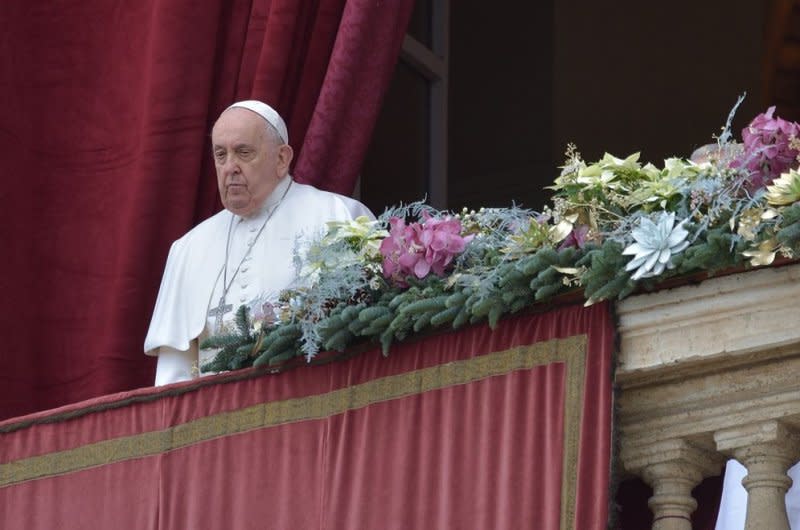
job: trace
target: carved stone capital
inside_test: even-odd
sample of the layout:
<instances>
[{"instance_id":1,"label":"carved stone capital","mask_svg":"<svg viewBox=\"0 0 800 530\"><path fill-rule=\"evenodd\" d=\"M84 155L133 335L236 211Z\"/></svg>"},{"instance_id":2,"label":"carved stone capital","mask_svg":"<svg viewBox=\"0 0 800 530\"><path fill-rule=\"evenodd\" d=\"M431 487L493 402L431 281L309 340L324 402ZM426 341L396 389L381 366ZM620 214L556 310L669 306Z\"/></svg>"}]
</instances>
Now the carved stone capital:
<instances>
[{"instance_id":1,"label":"carved stone capital","mask_svg":"<svg viewBox=\"0 0 800 530\"><path fill-rule=\"evenodd\" d=\"M691 530L691 515L697 507L697 503L691 494L693 488L705 477L718 474L723 463L721 456L715 452L679 439L659 441L650 445L624 449L622 455L623 463L626 469L639 475L653 488L654 495L649 499L648 504L654 515L654 530Z\"/></svg>"}]
</instances>

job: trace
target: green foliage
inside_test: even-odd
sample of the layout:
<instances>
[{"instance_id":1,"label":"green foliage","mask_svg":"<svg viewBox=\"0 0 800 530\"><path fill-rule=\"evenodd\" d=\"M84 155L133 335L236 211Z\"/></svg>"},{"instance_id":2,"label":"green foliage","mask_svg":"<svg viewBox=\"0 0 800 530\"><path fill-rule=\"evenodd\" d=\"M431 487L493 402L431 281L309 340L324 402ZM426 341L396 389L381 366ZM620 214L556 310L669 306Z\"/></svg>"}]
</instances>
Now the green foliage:
<instances>
[{"instance_id":1,"label":"green foliage","mask_svg":"<svg viewBox=\"0 0 800 530\"><path fill-rule=\"evenodd\" d=\"M728 158L702 164L676 158L665 160L663 168L639 162L638 153L621 159L607 154L595 164L586 164L572 148L562 172L552 188L556 191L553 204L540 213L517 207L484 209L456 214L440 212L421 202L389 208L376 223L365 219L337 223L303 255L296 256L300 277L310 286L283 292L280 322L258 329L244 306L235 313L235 332L208 338L200 347L220 349L218 355L203 370L220 371L250 366L274 366L302 355L309 359L322 350L342 351L357 342L377 342L386 356L394 344L411 336L442 328L458 329L468 324L485 323L494 328L505 315L548 301L568 290L582 289L588 305L601 300L623 299L638 288L654 289L666 278L706 271L710 273L736 266L769 264L773 255L796 256L800 253L800 203L782 206L767 202L762 191L748 193L742 170L731 169ZM434 218L459 217L462 235L471 238L464 251L453 259L447 276L410 277L396 283L381 274L380 240L388 234L390 216L418 220L423 213ZM640 268L652 256L659 258L660 269ZM720 140L720 154L728 141L727 132ZM662 230L662 218L670 217L669 226Z\"/></svg>"},{"instance_id":2,"label":"green foliage","mask_svg":"<svg viewBox=\"0 0 800 530\"><path fill-rule=\"evenodd\" d=\"M622 255L622 244L612 240L606 240L602 246L588 251L577 263L577 267L584 267L586 271L581 278L581 283L584 287L584 293L587 300L592 301L615 298L630 290L630 274L624 270L629 258Z\"/></svg>"},{"instance_id":3,"label":"green foliage","mask_svg":"<svg viewBox=\"0 0 800 530\"><path fill-rule=\"evenodd\" d=\"M783 245L792 249L797 253L800 253L800 202L783 210L783 217L781 225L781 229L777 232L776 237L777 241Z\"/></svg>"},{"instance_id":4,"label":"green foliage","mask_svg":"<svg viewBox=\"0 0 800 530\"><path fill-rule=\"evenodd\" d=\"M744 249L744 244L741 238L731 233L721 226L709 230L705 236L705 241L700 240L694 245L687 249L679 263L679 271L688 273L701 270L715 271L731 267L741 263L741 253Z\"/></svg>"},{"instance_id":5,"label":"green foliage","mask_svg":"<svg viewBox=\"0 0 800 530\"><path fill-rule=\"evenodd\" d=\"M235 318L236 328L241 336L250 338L250 329L249 310L246 305L241 305L238 309L236 313Z\"/></svg>"},{"instance_id":6,"label":"green foliage","mask_svg":"<svg viewBox=\"0 0 800 530\"><path fill-rule=\"evenodd\" d=\"M248 366L253 362L251 357L257 340L250 331L249 309L245 306L240 306L236 312L235 317L236 330L228 334L221 334L209 337L200 344L200 348L207 349L220 349L215 358L201 367L204 372L216 372L239 369Z\"/></svg>"}]
</instances>

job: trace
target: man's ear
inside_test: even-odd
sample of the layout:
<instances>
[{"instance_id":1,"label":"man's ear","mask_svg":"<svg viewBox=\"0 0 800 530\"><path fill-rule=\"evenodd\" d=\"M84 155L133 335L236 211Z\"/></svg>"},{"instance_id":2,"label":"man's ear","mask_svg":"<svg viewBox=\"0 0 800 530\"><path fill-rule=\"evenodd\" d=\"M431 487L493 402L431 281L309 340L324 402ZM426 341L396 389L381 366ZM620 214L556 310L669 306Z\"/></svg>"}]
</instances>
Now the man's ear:
<instances>
[{"instance_id":1,"label":"man's ear","mask_svg":"<svg viewBox=\"0 0 800 530\"><path fill-rule=\"evenodd\" d=\"M293 158L293 149L287 144L282 144L278 149L277 160L278 158L277 170L278 168L278 174L282 177L288 174L291 162Z\"/></svg>"}]
</instances>

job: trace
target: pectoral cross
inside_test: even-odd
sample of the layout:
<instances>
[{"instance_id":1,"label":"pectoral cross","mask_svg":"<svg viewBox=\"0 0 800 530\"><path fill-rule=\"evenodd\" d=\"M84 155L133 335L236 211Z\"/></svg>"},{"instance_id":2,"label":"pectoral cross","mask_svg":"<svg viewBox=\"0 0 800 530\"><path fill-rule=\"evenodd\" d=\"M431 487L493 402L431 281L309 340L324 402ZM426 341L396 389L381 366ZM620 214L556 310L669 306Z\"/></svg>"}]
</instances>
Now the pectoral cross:
<instances>
[{"instance_id":1,"label":"pectoral cross","mask_svg":"<svg viewBox=\"0 0 800 530\"><path fill-rule=\"evenodd\" d=\"M215 317L215 328L214 333L220 332L222 328L223 316L227 313L231 311L233 306L230 304L225 305L225 296L223 295L220 299L218 306L208 311L208 314Z\"/></svg>"}]
</instances>

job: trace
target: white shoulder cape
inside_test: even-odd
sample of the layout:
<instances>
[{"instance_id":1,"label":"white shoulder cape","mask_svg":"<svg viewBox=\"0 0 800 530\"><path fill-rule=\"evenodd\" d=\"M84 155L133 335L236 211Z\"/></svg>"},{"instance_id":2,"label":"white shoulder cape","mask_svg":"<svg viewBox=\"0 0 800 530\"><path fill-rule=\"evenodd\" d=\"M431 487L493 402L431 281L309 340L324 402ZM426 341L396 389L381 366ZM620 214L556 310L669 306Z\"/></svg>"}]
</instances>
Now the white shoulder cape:
<instances>
[{"instance_id":1,"label":"white shoulder cape","mask_svg":"<svg viewBox=\"0 0 800 530\"><path fill-rule=\"evenodd\" d=\"M210 299L222 261L222 255L232 214L223 210L200 224L174 243L170 250L155 307L144 345L145 354L157 356L159 347L166 346L183 351L189 350L191 341L199 336L205 326ZM375 218L363 204L350 198L294 182L276 211L267 228L286 230L292 233L292 240L299 236L317 233L325 228L325 223L334 220L350 220L362 215Z\"/></svg>"}]
</instances>

